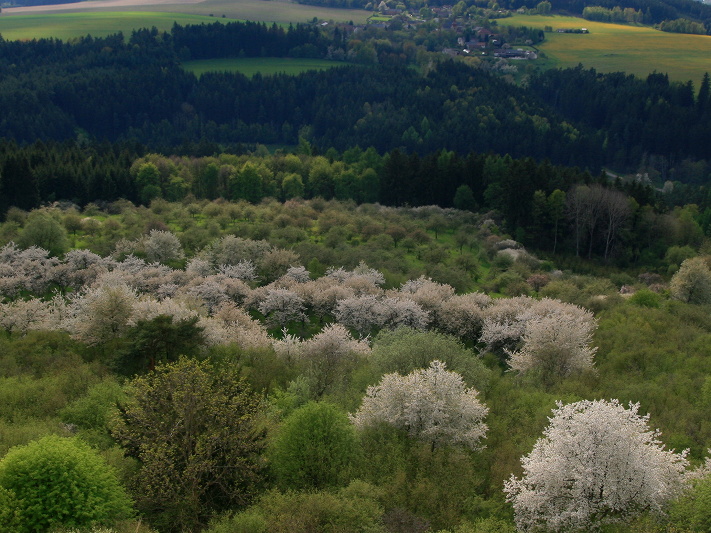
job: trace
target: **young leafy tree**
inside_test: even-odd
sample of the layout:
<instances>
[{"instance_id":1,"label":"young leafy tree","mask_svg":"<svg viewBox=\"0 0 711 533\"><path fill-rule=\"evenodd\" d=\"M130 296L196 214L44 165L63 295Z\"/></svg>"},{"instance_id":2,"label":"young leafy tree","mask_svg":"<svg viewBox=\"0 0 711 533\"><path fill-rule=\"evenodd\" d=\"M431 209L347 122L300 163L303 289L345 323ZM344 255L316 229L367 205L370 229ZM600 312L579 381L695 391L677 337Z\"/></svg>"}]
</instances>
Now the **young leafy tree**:
<instances>
[{"instance_id":1,"label":"young leafy tree","mask_svg":"<svg viewBox=\"0 0 711 533\"><path fill-rule=\"evenodd\" d=\"M584 400L565 405L559 401L543 437L536 442L531 453L522 458L523 476L519 479L512 475L503 488L513 506L518 529L525 531L588 531L604 524L622 521L640 512L661 510L662 506L677 494L682 485L684 471L687 465L686 452L678 453L665 449L659 439L660 431L649 429L648 416L638 415L639 404L633 404L627 409L616 400Z\"/></svg>"},{"instance_id":2,"label":"young leafy tree","mask_svg":"<svg viewBox=\"0 0 711 533\"><path fill-rule=\"evenodd\" d=\"M84 527L97 524L109 525L132 514L131 503L115 473L94 450L76 438L66 438L50 435L25 445L12 448L0 463L0 517L9 516L16 522L16 533L46 531L59 527Z\"/></svg>"},{"instance_id":3,"label":"young leafy tree","mask_svg":"<svg viewBox=\"0 0 711 533\"><path fill-rule=\"evenodd\" d=\"M357 458L358 448L355 430L349 422L347 415L331 404L310 402L296 410L288 416L279 430L269 449L270 464L280 487L284 489L311 490L343 485L348 482L350 471Z\"/></svg>"},{"instance_id":4,"label":"young leafy tree","mask_svg":"<svg viewBox=\"0 0 711 533\"><path fill-rule=\"evenodd\" d=\"M476 450L488 427L482 422L489 410L477 398L478 392L472 388L467 389L461 376L455 372L447 371L444 363L436 360L426 369L418 369L404 376L396 373L384 375L379 385L368 387L360 408L350 419L358 429L384 423L406 430L411 437L430 443L433 450L438 445L463 445Z\"/></svg>"},{"instance_id":5,"label":"young leafy tree","mask_svg":"<svg viewBox=\"0 0 711 533\"><path fill-rule=\"evenodd\" d=\"M374 338L372 353L369 359L372 367L381 375L394 372L404 375L417 370L429 367L434 360L442 361L452 371L461 375L466 384L481 390L487 387L491 374L482 361L473 351L465 347L457 338L434 331L423 331L405 327L392 330L383 330Z\"/></svg>"},{"instance_id":6,"label":"young leafy tree","mask_svg":"<svg viewBox=\"0 0 711 533\"><path fill-rule=\"evenodd\" d=\"M41 210L31 212L28 218L18 240L18 244L23 248L28 248L32 246L36 246L48 251L51 256L58 256L67 251L69 247L69 243L66 230L61 223L48 212Z\"/></svg>"},{"instance_id":7,"label":"young leafy tree","mask_svg":"<svg viewBox=\"0 0 711 533\"><path fill-rule=\"evenodd\" d=\"M193 530L204 525L215 512L244 505L250 502L262 477L259 454L263 447L263 437L255 428L255 420L259 407L260 399L231 367L215 369L210 363L181 358L178 362L157 366L154 372L132 380L130 388L131 398L121 409L112 431L128 456L136 458L141 465L133 484L133 491L137 506L155 526L167 531Z\"/></svg>"}]
</instances>

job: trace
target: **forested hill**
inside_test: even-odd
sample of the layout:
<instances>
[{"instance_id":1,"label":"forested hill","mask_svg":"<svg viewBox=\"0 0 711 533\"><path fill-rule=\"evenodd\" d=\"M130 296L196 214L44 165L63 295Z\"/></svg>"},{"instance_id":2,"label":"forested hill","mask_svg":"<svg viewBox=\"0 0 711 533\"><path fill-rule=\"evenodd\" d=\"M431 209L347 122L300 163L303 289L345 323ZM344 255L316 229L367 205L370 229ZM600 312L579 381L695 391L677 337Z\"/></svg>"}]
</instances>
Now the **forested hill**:
<instances>
[{"instance_id":1,"label":"forested hill","mask_svg":"<svg viewBox=\"0 0 711 533\"><path fill-rule=\"evenodd\" d=\"M429 53L429 62L416 70L404 44L383 39L344 44L343 34L325 33L310 25L285 29L254 23L215 24L208 26L175 27L170 34L143 29L125 41L121 34L98 40L88 37L69 44L56 41L0 42L0 136L23 144L41 140L71 140L78 136L111 141L138 141L153 151L186 153L187 147L200 143L212 147L205 156L221 148L233 149L241 143L297 144L301 135L320 151L372 146L381 153L395 149L424 154L443 149L459 152L492 152L585 168L596 174L604 164L620 170L636 170L651 157L664 159L667 170L686 160L706 161L710 152L703 140L711 134L708 78L696 92L692 84L673 83L660 73L643 80L621 74L602 75L581 69L556 70L530 77L525 88L513 85L492 71ZM297 75L256 76L251 79L236 73L213 73L198 78L180 67L180 58L215 56L323 56L337 47L349 47L353 60L368 63Z\"/></svg>"}]
</instances>

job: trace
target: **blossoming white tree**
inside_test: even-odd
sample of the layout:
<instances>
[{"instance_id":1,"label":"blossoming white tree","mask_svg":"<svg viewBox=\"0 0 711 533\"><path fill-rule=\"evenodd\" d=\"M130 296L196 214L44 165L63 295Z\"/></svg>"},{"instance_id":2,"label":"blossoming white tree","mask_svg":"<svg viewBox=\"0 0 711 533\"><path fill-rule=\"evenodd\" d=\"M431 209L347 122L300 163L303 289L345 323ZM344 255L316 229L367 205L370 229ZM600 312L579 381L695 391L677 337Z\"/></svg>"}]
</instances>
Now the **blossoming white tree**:
<instances>
[{"instance_id":1,"label":"blossoming white tree","mask_svg":"<svg viewBox=\"0 0 711 533\"><path fill-rule=\"evenodd\" d=\"M670 290L672 297L687 303L698 304L706 304L711 302L711 271L703 258L697 257L693 257L685 260L672 278L670 284Z\"/></svg>"},{"instance_id":2,"label":"blossoming white tree","mask_svg":"<svg viewBox=\"0 0 711 533\"><path fill-rule=\"evenodd\" d=\"M593 358L597 348L590 345L593 333L598 325L591 316L573 316L563 313L558 313L532 320L527 323L522 348L514 352L509 352L508 363L511 369L524 373L539 371L544 382L549 384L558 379L593 368Z\"/></svg>"},{"instance_id":3,"label":"blossoming white tree","mask_svg":"<svg viewBox=\"0 0 711 533\"><path fill-rule=\"evenodd\" d=\"M476 450L488 427L482 422L489 409L477 399L478 392L472 388L466 388L461 376L455 372L447 371L445 363L434 360L428 369L419 369L404 376L396 373L384 375L379 385L368 387L361 406L350 419L358 429L384 423L406 430L410 436L431 444L433 450L438 445L463 445Z\"/></svg>"},{"instance_id":4,"label":"blossoming white tree","mask_svg":"<svg viewBox=\"0 0 711 533\"><path fill-rule=\"evenodd\" d=\"M155 262L166 263L172 261L179 260L184 257L182 246L176 235L171 232L158 230L153 229L146 238L144 243L146 255L150 262Z\"/></svg>"},{"instance_id":5,"label":"blossoming white tree","mask_svg":"<svg viewBox=\"0 0 711 533\"><path fill-rule=\"evenodd\" d=\"M639 404L631 404L627 409L616 400L584 400L566 405L558 403L549 424L529 455L522 458L523 476L519 479L512 475L505 485L504 491L514 508L516 524L523 531L563 531L592 530L604 524L622 520L639 512L659 510L664 503L674 496L681 487L687 462L686 452L678 453L665 449L659 439L660 431L650 429L648 423L649 415L638 415Z\"/></svg>"}]
</instances>

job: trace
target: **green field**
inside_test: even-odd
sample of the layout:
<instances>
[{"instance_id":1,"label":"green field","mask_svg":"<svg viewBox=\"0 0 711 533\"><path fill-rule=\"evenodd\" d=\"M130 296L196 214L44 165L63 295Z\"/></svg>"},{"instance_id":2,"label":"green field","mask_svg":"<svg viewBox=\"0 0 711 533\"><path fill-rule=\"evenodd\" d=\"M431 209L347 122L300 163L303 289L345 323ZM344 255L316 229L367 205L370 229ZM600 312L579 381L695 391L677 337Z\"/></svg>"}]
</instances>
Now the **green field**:
<instances>
[{"instance_id":1,"label":"green field","mask_svg":"<svg viewBox=\"0 0 711 533\"><path fill-rule=\"evenodd\" d=\"M160 29L169 29L173 22L184 23L198 23L224 17L230 19L274 22L285 24L311 21L315 17L319 19L359 23L364 23L372 13L364 10L330 8L304 5L284 0L206 0L198 3L156 4L148 0L145 4L117 7L116 1L104 7L95 2L67 4L59 10L57 6L47 6L46 11L36 7L31 13L17 12L13 9L4 9L0 17L0 34L7 39L28 39L44 37L66 38L90 33L97 36L109 34L119 30L125 31L154 25Z\"/></svg>"},{"instance_id":2,"label":"green field","mask_svg":"<svg viewBox=\"0 0 711 533\"><path fill-rule=\"evenodd\" d=\"M622 71L644 77L654 71L668 73L671 79L679 81L692 80L697 87L705 71L711 71L711 36L690 35L661 32L648 27L592 22L580 18L556 16L516 15L497 21L502 25L520 25L539 28L550 26L554 29L561 28L588 28L590 34L572 34L546 33L546 41L538 46L555 66L564 67L575 66L580 63L602 72Z\"/></svg>"},{"instance_id":3,"label":"green field","mask_svg":"<svg viewBox=\"0 0 711 533\"><path fill-rule=\"evenodd\" d=\"M184 68L198 76L206 72L239 72L251 78L257 71L263 75L270 75L280 73L284 73L292 75L311 70L321 70L344 65L343 62L332 61L317 59L293 58L228 58L222 59L189 61L182 64Z\"/></svg>"},{"instance_id":4,"label":"green field","mask_svg":"<svg viewBox=\"0 0 711 533\"><path fill-rule=\"evenodd\" d=\"M95 37L102 37L122 31L126 35L130 35L131 30L154 26L160 30L170 30L174 22L182 25L214 22L217 19L207 16L201 16L176 13L146 12L130 12L102 12L41 14L6 16L0 17L0 33L5 40L29 40L35 38L55 38L65 40L90 34Z\"/></svg>"}]
</instances>

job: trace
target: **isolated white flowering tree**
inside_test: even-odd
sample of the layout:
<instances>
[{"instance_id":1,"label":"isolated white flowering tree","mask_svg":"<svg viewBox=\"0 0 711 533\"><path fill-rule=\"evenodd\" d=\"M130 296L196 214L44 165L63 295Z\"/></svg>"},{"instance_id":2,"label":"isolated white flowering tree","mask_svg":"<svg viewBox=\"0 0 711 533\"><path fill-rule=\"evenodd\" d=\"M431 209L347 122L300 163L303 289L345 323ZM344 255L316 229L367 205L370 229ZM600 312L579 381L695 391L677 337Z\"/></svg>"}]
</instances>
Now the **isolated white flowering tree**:
<instances>
[{"instance_id":1,"label":"isolated white flowering tree","mask_svg":"<svg viewBox=\"0 0 711 533\"><path fill-rule=\"evenodd\" d=\"M151 262L156 262L165 263L183 259L184 253L181 244L176 235L171 232L153 229L146 238L144 243L144 247L147 259Z\"/></svg>"},{"instance_id":2,"label":"isolated white flowering tree","mask_svg":"<svg viewBox=\"0 0 711 533\"><path fill-rule=\"evenodd\" d=\"M631 404L627 409L616 400L585 400L565 405L559 401L543 437L536 442L531 453L522 458L523 476L519 479L512 475L505 485L504 491L513 506L518 529L525 531L591 531L605 524L623 520L640 512L659 510L682 487L684 471L687 466L686 452L678 453L665 449L659 439L660 431L649 429L648 416L638 415L639 404Z\"/></svg>"},{"instance_id":3,"label":"isolated white flowering tree","mask_svg":"<svg viewBox=\"0 0 711 533\"><path fill-rule=\"evenodd\" d=\"M697 257L685 259L672 278L670 284L670 290L672 297L687 303L698 304L704 304L711 303L711 271L703 258Z\"/></svg>"},{"instance_id":4,"label":"isolated white flowering tree","mask_svg":"<svg viewBox=\"0 0 711 533\"><path fill-rule=\"evenodd\" d=\"M591 346L592 336L597 324L591 314L571 316L565 313L558 313L531 320L527 322L521 350L509 353L508 365L512 369L522 373L539 372L544 382L550 384L557 379L593 369L593 358L597 348Z\"/></svg>"},{"instance_id":5,"label":"isolated white flowering tree","mask_svg":"<svg viewBox=\"0 0 711 533\"><path fill-rule=\"evenodd\" d=\"M567 375L573 370L587 365L587 360L591 360L595 350L589 347L591 336L597 326L594 316L589 310L575 305L548 298L537 300L526 296L504 299L498 299L482 311L483 319L482 332L479 340L486 345L488 350L505 359L515 353L512 366L510 358L508 363L517 370L526 371L548 359L558 364L557 375ZM553 350L556 344L567 350ZM573 369L569 370L568 365L574 361ZM561 356L556 359L555 352Z\"/></svg>"},{"instance_id":6,"label":"isolated white flowering tree","mask_svg":"<svg viewBox=\"0 0 711 533\"><path fill-rule=\"evenodd\" d=\"M427 369L419 369L404 376L396 373L386 374L378 385L368 387L361 406L351 418L355 426L360 429L383 423L405 430L411 437L430 443L433 450L438 445L463 445L473 449L479 448L479 442L485 435L487 428L483 421L489 410L477 398L478 392L472 388L466 388L462 378L458 373L447 371L445 363L434 360Z\"/></svg>"}]
</instances>

